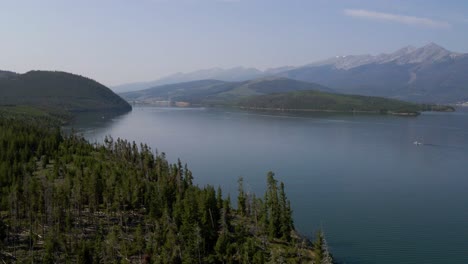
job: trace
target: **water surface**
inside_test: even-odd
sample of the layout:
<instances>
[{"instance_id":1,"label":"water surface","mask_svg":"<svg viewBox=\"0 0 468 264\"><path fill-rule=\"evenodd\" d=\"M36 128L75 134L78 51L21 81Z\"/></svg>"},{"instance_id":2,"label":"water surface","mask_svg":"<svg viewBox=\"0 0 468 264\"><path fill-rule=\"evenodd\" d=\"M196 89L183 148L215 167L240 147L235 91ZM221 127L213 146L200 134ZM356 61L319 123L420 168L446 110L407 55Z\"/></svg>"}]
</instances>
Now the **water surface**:
<instances>
[{"instance_id":1,"label":"water surface","mask_svg":"<svg viewBox=\"0 0 468 264\"><path fill-rule=\"evenodd\" d=\"M117 118L79 119L73 125L91 141L102 141L105 135L148 143L152 148L165 153L171 162L181 157L182 162L187 162L194 174L196 184L222 186L225 192L235 196L237 178L242 175L248 191L263 195L267 171L274 171L278 179L285 182L287 194L292 203L296 228L305 235L312 235L318 228L323 227L335 258L343 263L468 263L468 112L426 113L414 118L375 115L311 114L285 114L258 112L247 112L225 109L136 107L131 113ZM424 145L414 145L414 141L421 141Z\"/></svg>"}]
</instances>

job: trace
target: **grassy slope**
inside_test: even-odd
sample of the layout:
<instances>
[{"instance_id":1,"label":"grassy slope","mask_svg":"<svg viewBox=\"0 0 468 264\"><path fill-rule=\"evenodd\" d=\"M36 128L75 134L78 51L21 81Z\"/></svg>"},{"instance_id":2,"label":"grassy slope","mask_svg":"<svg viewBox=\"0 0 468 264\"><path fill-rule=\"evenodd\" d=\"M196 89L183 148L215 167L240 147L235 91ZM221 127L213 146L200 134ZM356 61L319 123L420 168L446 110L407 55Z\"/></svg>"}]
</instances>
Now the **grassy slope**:
<instances>
[{"instance_id":1,"label":"grassy slope","mask_svg":"<svg viewBox=\"0 0 468 264\"><path fill-rule=\"evenodd\" d=\"M234 95L240 97L252 95L256 95L287 92L294 91L309 90L332 91L332 90L326 87L314 83L310 83L293 80L285 78L264 78L246 82L245 82L231 90L224 93Z\"/></svg>"},{"instance_id":2,"label":"grassy slope","mask_svg":"<svg viewBox=\"0 0 468 264\"><path fill-rule=\"evenodd\" d=\"M118 96L105 86L93 80L80 76L62 72L32 71L27 73L4 76L0 79L0 105L25 105L32 106L54 112L106 111L128 111L132 108L128 103Z\"/></svg>"}]
</instances>

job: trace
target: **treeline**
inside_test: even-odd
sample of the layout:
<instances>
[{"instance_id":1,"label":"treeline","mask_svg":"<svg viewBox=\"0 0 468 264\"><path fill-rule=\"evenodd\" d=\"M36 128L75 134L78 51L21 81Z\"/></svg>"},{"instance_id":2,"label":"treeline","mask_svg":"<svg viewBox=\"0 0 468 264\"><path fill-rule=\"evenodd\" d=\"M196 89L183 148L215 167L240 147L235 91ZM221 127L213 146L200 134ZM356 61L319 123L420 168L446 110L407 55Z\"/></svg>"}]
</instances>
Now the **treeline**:
<instances>
[{"instance_id":1,"label":"treeline","mask_svg":"<svg viewBox=\"0 0 468 264\"><path fill-rule=\"evenodd\" d=\"M263 199L244 191L243 180L239 178L239 190L236 209L232 206L229 196L223 197L221 189L208 185L202 188L194 185L191 171L179 161L174 165L167 161L164 154L155 153L146 145L107 137L103 144L91 144L77 135L65 135L57 128L52 128L43 120L23 122L16 118L0 117L0 259L6 263L165 263L289 263L327 263L322 256L328 250L317 242L315 248L305 239L297 235L294 229L291 206L284 189L284 184L277 181L272 173L267 174L267 190Z\"/></svg>"}]
</instances>

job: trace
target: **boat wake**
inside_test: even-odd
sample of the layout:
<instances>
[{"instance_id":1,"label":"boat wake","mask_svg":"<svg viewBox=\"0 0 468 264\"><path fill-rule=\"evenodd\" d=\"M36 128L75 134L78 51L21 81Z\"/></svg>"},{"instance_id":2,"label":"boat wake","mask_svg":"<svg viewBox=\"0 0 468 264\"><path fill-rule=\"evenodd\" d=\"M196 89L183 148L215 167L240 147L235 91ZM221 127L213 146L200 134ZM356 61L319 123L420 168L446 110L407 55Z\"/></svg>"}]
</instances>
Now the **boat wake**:
<instances>
[{"instance_id":1,"label":"boat wake","mask_svg":"<svg viewBox=\"0 0 468 264\"><path fill-rule=\"evenodd\" d=\"M413 144L417 146L425 146L441 148L458 149L465 149L467 148L462 146L444 145L428 143L424 143L419 141L414 141Z\"/></svg>"}]
</instances>

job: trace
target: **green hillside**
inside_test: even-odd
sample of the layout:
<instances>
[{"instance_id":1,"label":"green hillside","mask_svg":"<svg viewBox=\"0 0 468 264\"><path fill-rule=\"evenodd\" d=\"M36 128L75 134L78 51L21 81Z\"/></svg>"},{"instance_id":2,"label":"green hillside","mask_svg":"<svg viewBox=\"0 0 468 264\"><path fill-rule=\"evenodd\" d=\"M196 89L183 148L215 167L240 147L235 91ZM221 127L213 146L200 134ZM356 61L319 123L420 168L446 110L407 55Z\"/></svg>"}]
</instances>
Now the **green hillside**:
<instances>
[{"instance_id":1,"label":"green hillside","mask_svg":"<svg viewBox=\"0 0 468 264\"><path fill-rule=\"evenodd\" d=\"M326 111L349 112L364 112L387 113L406 115L416 115L421 111L432 110L432 105L423 105L378 97L336 94L316 91L294 91L294 92L263 95L250 97L239 101L237 105L244 108L257 109L282 110ZM444 111L450 110L450 107L437 106L438 108L434 106L433 110Z\"/></svg>"},{"instance_id":2,"label":"green hillside","mask_svg":"<svg viewBox=\"0 0 468 264\"><path fill-rule=\"evenodd\" d=\"M93 80L81 76L63 72L39 71L32 71L24 74L4 73L0 75L0 105L25 105L56 112L72 112L95 111L127 111L131 110L131 106L124 100L103 85Z\"/></svg>"}]
</instances>

